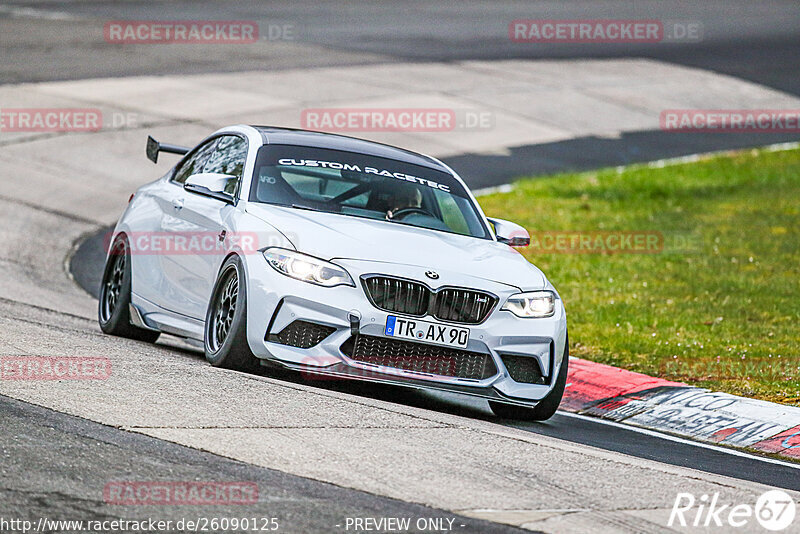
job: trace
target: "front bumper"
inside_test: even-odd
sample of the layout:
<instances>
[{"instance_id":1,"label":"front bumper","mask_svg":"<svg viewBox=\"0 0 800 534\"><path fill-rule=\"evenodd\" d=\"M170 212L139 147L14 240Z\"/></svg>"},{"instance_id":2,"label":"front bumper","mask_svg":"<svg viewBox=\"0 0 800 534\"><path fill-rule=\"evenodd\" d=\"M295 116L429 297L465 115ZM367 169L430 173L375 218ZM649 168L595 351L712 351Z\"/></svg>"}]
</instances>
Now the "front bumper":
<instances>
[{"instance_id":1,"label":"front bumper","mask_svg":"<svg viewBox=\"0 0 800 534\"><path fill-rule=\"evenodd\" d=\"M498 371L494 375L483 379L462 378L406 370L366 363L349 358L340 348L356 331L361 335L383 337L388 315L401 315L373 307L358 281L356 287L344 286L326 288L295 280L275 272L260 255L251 255L245 261L248 278L248 340L252 351L257 357L274 362L312 377L337 377L396 384L410 387L453 391L494 400L531 404L545 397L552 388L561 365L566 339L566 316L561 300L557 300L553 317L538 319L523 319L500 309L508 296L519 292L520 288L443 271L432 287L455 286L485 290L497 295L500 301L487 319L479 325L458 324L471 330L468 345L464 350L490 355ZM333 332L312 348L300 348L269 341L270 334L277 334L298 319L334 328ZM351 260L336 260L357 282L362 275L380 274L430 282L426 280L424 267ZM536 359L540 370L545 377L544 384L515 382L500 356L518 356ZM352 320L353 316L360 318L355 326ZM442 322L430 317L423 319Z\"/></svg>"}]
</instances>

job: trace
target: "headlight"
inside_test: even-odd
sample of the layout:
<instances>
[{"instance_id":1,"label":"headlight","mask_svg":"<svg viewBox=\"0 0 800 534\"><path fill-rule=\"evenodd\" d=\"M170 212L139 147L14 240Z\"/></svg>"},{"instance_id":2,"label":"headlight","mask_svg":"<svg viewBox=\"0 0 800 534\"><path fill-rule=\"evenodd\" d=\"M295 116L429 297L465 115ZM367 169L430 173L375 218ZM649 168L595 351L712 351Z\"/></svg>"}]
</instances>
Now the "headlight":
<instances>
[{"instance_id":1,"label":"headlight","mask_svg":"<svg viewBox=\"0 0 800 534\"><path fill-rule=\"evenodd\" d=\"M510 311L519 317L526 318L539 318L553 316L555 309L555 296L553 292L549 291L535 291L533 292L519 293L508 298L508 299L501 309Z\"/></svg>"},{"instance_id":2,"label":"headlight","mask_svg":"<svg viewBox=\"0 0 800 534\"><path fill-rule=\"evenodd\" d=\"M349 274L342 268L329 262L301 253L279 248L271 248L263 251L264 257L273 268L282 274L306 282L327 287L332 287L340 285L346 285L355 286Z\"/></svg>"}]
</instances>

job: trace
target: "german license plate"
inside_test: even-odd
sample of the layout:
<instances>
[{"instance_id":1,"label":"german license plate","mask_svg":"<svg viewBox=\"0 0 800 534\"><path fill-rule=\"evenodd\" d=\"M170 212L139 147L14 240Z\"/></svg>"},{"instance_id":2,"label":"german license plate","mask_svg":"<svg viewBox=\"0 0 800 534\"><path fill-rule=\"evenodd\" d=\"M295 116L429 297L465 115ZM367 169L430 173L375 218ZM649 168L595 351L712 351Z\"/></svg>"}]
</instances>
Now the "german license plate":
<instances>
[{"instance_id":1,"label":"german license plate","mask_svg":"<svg viewBox=\"0 0 800 534\"><path fill-rule=\"evenodd\" d=\"M392 316L388 316L384 334L387 336L452 347L466 348L469 340L469 329L435 322Z\"/></svg>"}]
</instances>

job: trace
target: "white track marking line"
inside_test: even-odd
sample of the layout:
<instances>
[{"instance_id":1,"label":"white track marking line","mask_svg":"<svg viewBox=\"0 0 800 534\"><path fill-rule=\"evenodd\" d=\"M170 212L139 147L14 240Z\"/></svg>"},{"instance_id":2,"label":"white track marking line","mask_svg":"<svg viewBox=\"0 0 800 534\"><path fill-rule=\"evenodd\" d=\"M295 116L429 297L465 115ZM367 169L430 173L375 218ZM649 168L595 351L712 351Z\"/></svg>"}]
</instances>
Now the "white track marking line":
<instances>
[{"instance_id":1,"label":"white track marking line","mask_svg":"<svg viewBox=\"0 0 800 534\"><path fill-rule=\"evenodd\" d=\"M0 14L6 14L14 18L27 18L53 20L73 20L77 18L68 13L58 11L44 10L36 8L7 6L0 6Z\"/></svg>"},{"instance_id":2,"label":"white track marking line","mask_svg":"<svg viewBox=\"0 0 800 534\"><path fill-rule=\"evenodd\" d=\"M636 163L616 167L618 172L622 172L632 167L641 166L652 168L661 168L670 166L696 162L709 158L719 156L746 152L750 150L757 150L767 152L777 152L797 149L800 145L798 142L786 142L758 147L721 150L663 159L638 164Z\"/></svg>"},{"instance_id":3,"label":"white track marking line","mask_svg":"<svg viewBox=\"0 0 800 534\"><path fill-rule=\"evenodd\" d=\"M722 453L786 467L794 469L800 470L800 464L791 463L767 457L764 457L729 448L717 446L712 444L692 440L657 431L595 417L572 413L558 410L557 414L561 415L584 420L628 430L653 437L684 444L712 450Z\"/></svg>"},{"instance_id":4,"label":"white track marking line","mask_svg":"<svg viewBox=\"0 0 800 534\"><path fill-rule=\"evenodd\" d=\"M648 162L634 163L613 167L619 173L629 169L638 167L653 168L662 168L670 166L696 162L712 157L743 152L750 150L757 150L767 152L778 152L800 148L800 142L785 142L776 144L757 147L725 150L706 152L693 154L672 158L661 159ZM516 186L512 183L478 189L471 191L475 197L498 193L508 193L513 191ZM582 171L578 171L577 174L582 174ZM540 175L536 177L542 177L546 175ZM595 171L584 171L587 172L597 172Z\"/></svg>"},{"instance_id":5,"label":"white track marking line","mask_svg":"<svg viewBox=\"0 0 800 534\"><path fill-rule=\"evenodd\" d=\"M508 193L514 190L514 184L504 184L497 186L492 186L479 189L473 191L473 196L477 197L497 193Z\"/></svg>"}]
</instances>

